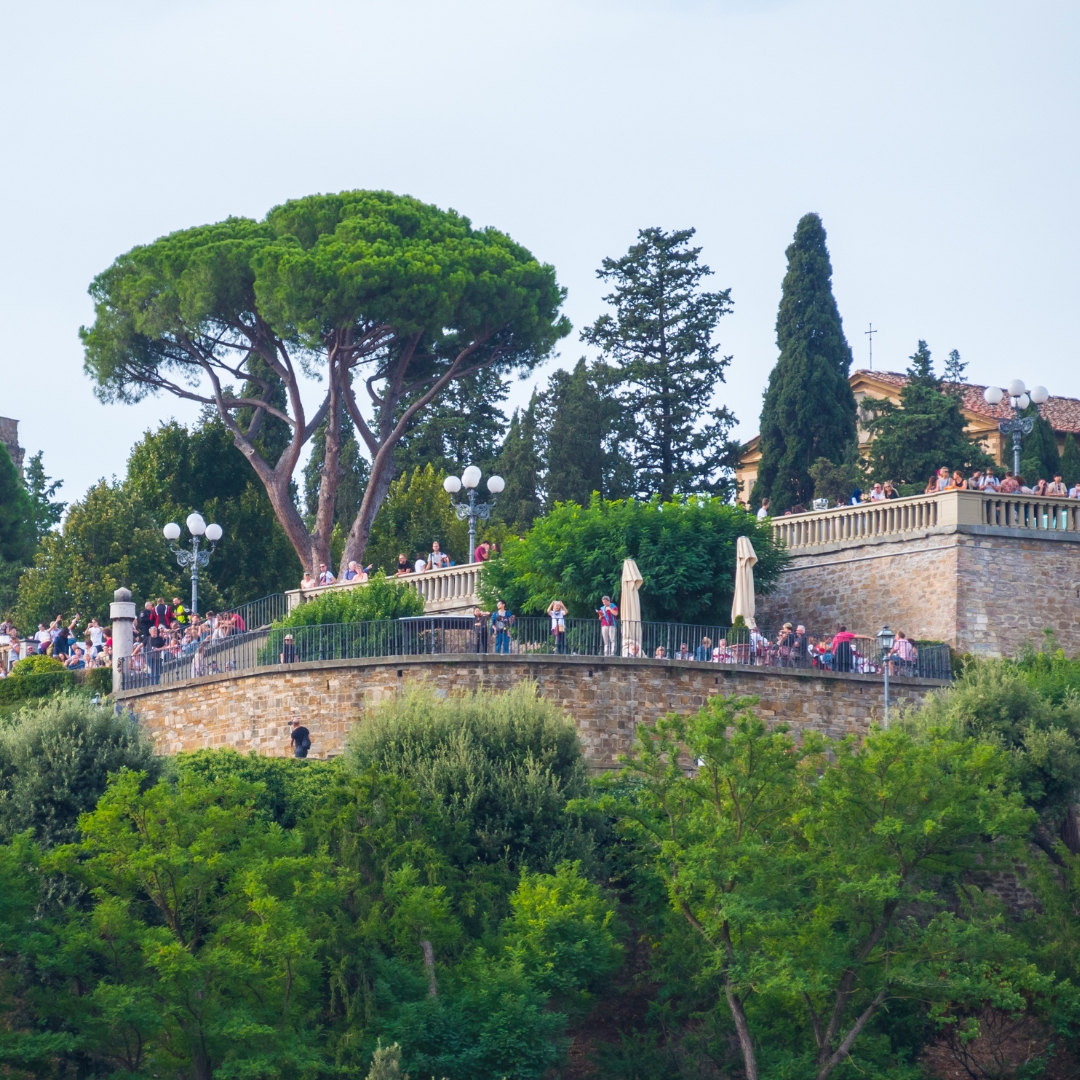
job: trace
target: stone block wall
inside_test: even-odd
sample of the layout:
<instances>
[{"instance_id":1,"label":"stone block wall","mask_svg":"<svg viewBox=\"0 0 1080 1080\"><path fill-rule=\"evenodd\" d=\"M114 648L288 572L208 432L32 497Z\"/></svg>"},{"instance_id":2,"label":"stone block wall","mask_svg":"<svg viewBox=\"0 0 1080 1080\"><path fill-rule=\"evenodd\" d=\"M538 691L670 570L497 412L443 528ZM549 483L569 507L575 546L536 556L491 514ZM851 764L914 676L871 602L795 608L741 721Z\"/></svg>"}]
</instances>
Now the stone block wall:
<instances>
[{"instance_id":1,"label":"stone block wall","mask_svg":"<svg viewBox=\"0 0 1080 1080\"><path fill-rule=\"evenodd\" d=\"M326 758L341 753L350 727L362 722L366 712L413 683L426 679L440 696L480 688L505 690L525 679L536 681L540 694L562 706L577 726L587 757L594 768L613 768L619 754L629 751L637 724L651 723L668 712L691 713L713 694L759 695L758 713L769 722L786 722L799 730L814 729L835 738L864 733L871 721L882 717L883 689L880 677L748 667L731 667L696 662L548 656L484 656L335 661L262 669L246 674L224 674L197 682L119 693L118 702L134 711L163 755L214 746L278 756L289 754L289 722L298 717L313 733L312 757ZM891 680L893 704L915 704L940 685L928 680Z\"/></svg>"},{"instance_id":2,"label":"stone block wall","mask_svg":"<svg viewBox=\"0 0 1080 1080\"><path fill-rule=\"evenodd\" d=\"M959 524L929 531L917 537L845 541L794 555L775 592L758 603L758 623L770 630L789 620L804 623L812 634L830 633L841 622L858 634L874 635L884 623L915 638L946 641L959 652L1013 656L1029 643L1041 645L1044 629L1051 629L1068 655L1080 655L1080 534L1034 535L1029 531Z\"/></svg>"}]
</instances>

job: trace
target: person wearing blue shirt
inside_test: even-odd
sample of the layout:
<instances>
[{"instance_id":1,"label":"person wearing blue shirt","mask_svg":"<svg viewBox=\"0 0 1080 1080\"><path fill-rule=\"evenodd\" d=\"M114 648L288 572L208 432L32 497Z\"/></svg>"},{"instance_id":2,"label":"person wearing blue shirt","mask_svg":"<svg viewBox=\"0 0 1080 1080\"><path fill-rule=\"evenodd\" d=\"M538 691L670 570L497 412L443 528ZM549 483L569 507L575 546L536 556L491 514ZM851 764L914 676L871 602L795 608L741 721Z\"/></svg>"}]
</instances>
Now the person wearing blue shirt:
<instances>
[{"instance_id":1,"label":"person wearing blue shirt","mask_svg":"<svg viewBox=\"0 0 1080 1080\"><path fill-rule=\"evenodd\" d=\"M515 617L507 609L504 600L498 600L496 611L491 614L491 629L495 638L495 653L510 654L510 637L509 630L514 625Z\"/></svg>"}]
</instances>

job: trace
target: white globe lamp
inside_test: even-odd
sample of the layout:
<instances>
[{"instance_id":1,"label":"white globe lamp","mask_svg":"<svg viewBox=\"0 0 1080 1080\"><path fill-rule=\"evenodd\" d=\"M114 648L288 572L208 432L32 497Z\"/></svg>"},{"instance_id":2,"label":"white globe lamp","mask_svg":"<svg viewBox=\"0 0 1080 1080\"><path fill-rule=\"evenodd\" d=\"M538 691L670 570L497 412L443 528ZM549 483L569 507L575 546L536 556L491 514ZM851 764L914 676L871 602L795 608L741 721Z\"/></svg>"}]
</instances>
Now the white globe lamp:
<instances>
[{"instance_id":1,"label":"white globe lamp","mask_svg":"<svg viewBox=\"0 0 1080 1080\"><path fill-rule=\"evenodd\" d=\"M1004 394L1001 388L994 386L988 386L984 391L983 397L985 402L994 407L1002 401Z\"/></svg>"},{"instance_id":2,"label":"white globe lamp","mask_svg":"<svg viewBox=\"0 0 1080 1080\"><path fill-rule=\"evenodd\" d=\"M452 495L458 493L462 485L461 479L456 476L448 475L443 482L444 491Z\"/></svg>"},{"instance_id":3,"label":"white globe lamp","mask_svg":"<svg viewBox=\"0 0 1080 1080\"><path fill-rule=\"evenodd\" d=\"M480 468L474 465L470 465L462 473L461 481L464 487L468 489L474 489L479 485L482 474Z\"/></svg>"},{"instance_id":4,"label":"white globe lamp","mask_svg":"<svg viewBox=\"0 0 1080 1080\"><path fill-rule=\"evenodd\" d=\"M170 541L174 541L178 540L181 534L181 528L176 522L169 522L164 527L162 531L165 538Z\"/></svg>"},{"instance_id":5,"label":"white globe lamp","mask_svg":"<svg viewBox=\"0 0 1080 1080\"><path fill-rule=\"evenodd\" d=\"M1010 397L1018 397L1022 395L1026 392L1026 387L1023 381L1019 379L1016 379L1009 383L1008 392Z\"/></svg>"},{"instance_id":6,"label":"white globe lamp","mask_svg":"<svg viewBox=\"0 0 1080 1080\"><path fill-rule=\"evenodd\" d=\"M1024 410L1030 405L1030 399L1028 394L1024 391L1017 399L1017 408L1020 410Z\"/></svg>"},{"instance_id":7,"label":"white globe lamp","mask_svg":"<svg viewBox=\"0 0 1080 1080\"><path fill-rule=\"evenodd\" d=\"M186 524L189 531L193 536L202 536L206 530L206 524L201 515L197 512L192 512L186 519Z\"/></svg>"},{"instance_id":8,"label":"white globe lamp","mask_svg":"<svg viewBox=\"0 0 1080 1080\"><path fill-rule=\"evenodd\" d=\"M1047 389L1040 385L1031 389L1029 393L1031 400L1037 405L1042 405L1047 401L1050 395Z\"/></svg>"},{"instance_id":9,"label":"white globe lamp","mask_svg":"<svg viewBox=\"0 0 1080 1080\"><path fill-rule=\"evenodd\" d=\"M494 475L488 478L487 483L488 490L493 494L497 495L505 489L505 482L503 478L497 475Z\"/></svg>"},{"instance_id":10,"label":"white globe lamp","mask_svg":"<svg viewBox=\"0 0 1080 1080\"><path fill-rule=\"evenodd\" d=\"M215 523L212 523L206 527L205 534L207 539L211 542L215 543L221 539L223 532L221 526Z\"/></svg>"}]
</instances>

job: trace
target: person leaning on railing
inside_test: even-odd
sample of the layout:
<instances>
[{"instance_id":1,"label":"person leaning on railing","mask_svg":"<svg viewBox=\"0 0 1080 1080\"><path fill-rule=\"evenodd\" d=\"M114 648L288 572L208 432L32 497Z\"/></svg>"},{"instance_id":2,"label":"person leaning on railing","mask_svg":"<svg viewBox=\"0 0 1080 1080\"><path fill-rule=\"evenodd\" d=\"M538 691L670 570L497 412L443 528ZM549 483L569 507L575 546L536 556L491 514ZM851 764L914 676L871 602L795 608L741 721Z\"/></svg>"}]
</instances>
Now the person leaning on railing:
<instances>
[{"instance_id":1,"label":"person leaning on railing","mask_svg":"<svg viewBox=\"0 0 1080 1080\"><path fill-rule=\"evenodd\" d=\"M918 656L917 649L902 631L898 631L893 645L885 658L889 666L890 674L913 675Z\"/></svg>"}]
</instances>

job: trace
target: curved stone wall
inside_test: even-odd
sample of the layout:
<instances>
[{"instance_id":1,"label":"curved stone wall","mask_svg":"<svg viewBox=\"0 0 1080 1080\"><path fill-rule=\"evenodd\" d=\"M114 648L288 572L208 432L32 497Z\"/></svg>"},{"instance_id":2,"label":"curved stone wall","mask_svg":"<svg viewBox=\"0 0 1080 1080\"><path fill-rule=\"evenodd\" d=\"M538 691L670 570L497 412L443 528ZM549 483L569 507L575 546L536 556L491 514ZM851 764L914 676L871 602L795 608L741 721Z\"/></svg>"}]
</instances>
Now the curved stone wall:
<instances>
[{"instance_id":1,"label":"curved stone wall","mask_svg":"<svg viewBox=\"0 0 1080 1080\"><path fill-rule=\"evenodd\" d=\"M588 759L595 768L611 768L630 747L635 727L670 712L691 713L714 693L760 696L759 712L768 722L786 721L796 728L817 730L836 738L865 731L872 719L880 719L884 693L879 677L666 660L545 656L471 655L317 662L278 667L120 693L116 700L134 711L163 755L214 746L277 756L289 754L289 722L298 717L313 733L312 757L330 757L342 752L348 731L371 708L415 681L428 680L439 696L479 688L506 690L525 678L536 682L541 694L561 705L576 723ZM941 683L931 680L893 679L891 698L895 705L918 702Z\"/></svg>"}]
</instances>

